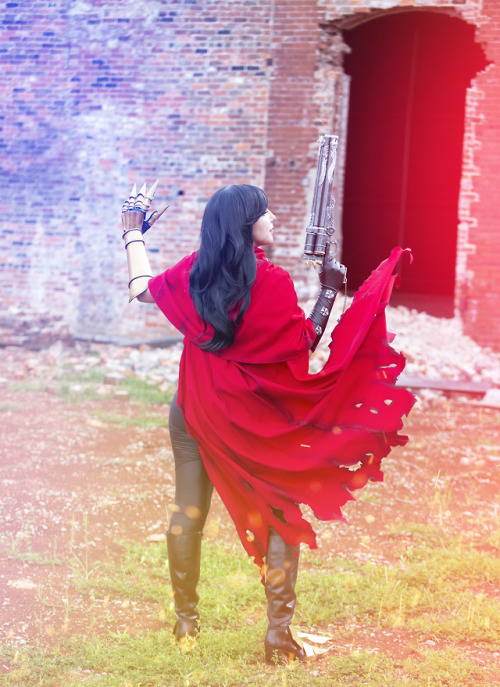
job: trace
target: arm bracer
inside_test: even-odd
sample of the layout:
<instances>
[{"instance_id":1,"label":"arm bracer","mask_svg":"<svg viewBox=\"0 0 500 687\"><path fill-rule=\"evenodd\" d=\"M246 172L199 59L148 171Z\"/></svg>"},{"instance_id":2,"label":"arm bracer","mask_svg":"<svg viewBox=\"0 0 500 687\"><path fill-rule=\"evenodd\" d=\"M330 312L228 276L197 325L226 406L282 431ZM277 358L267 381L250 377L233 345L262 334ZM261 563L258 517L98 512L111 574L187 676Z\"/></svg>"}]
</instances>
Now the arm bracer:
<instances>
[{"instance_id":1,"label":"arm bracer","mask_svg":"<svg viewBox=\"0 0 500 687\"><path fill-rule=\"evenodd\" d=\"M123 235L127 256L129 276L129 302L148 289L148 282L153 276L146 250L143 235L141 229L135 228L124 231Z\"/></svg>"},{"instance_id":2,"label":"arm bracer","mask_svg":"<svg viewBox=\"0 0 500 687\"><path fill-rule=\"evenodd\" d=\"M311 351L315 350L322 336L327 325L330 314L338 291L330 287L326 287L322 286L316 302L310 315L309 314L309 319L313 322L316 335L316 337L311 347Z\"/></svg>"}]
</instances>

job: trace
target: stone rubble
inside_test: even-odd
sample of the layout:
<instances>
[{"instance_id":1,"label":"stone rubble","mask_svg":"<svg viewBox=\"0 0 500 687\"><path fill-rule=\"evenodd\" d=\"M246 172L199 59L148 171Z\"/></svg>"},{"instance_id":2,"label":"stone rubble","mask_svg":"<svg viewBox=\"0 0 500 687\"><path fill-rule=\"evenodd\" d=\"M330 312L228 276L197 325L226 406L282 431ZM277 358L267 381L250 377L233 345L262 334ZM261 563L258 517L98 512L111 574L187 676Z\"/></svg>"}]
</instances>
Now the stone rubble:
<instances>
[{"instance_id":1,"label":"stone rubble","mask_svg":"<svg viewBox=\"0 0 500 687\"><path fill-rule=\"evenodd\" d=\"M60 340L70 340L69 328L63 321L63 315L53 315L49 310L41 312L29 307L21 307L10 306L0 313L0 344L4 346L28 346L33 349L42 349Z\"/></svg>"},{"instance_id":2,"label":"stone rubble","mask_svg":"<svg viewBox=\"0 0 500 687\"><path fill-rule=\"evenodd\" d=\"M57 380L63 378L66 370L82 374L98 369L106 374L103 393L114 393L113 388L125 377L135 376L163 389L176 384L182 345L180 337L178 341L166 347L157 347L145 344L135 347L77 341L58 340L46 349L23 351L22 361L18 355L11 356L11 363L4 361L0 385L32 376L47 377ZM443 379L489 383L493 387L500 387L500 353L481 347L462 332L462 327L458 318L439 318L401 306L391 307L387 308L388 330L397 333L392 346L404 354L407 360L405 376L430 379ZM329 335L326 334L311 360L311 371L316 372L321 368L328 354ZM332 314L331 329L342 314L343 303L337 303ZM2 358L17 350L15 346L8 346L3 349ZM308 313L311 303L305 303L304 308ZM77 384L71 389L77 391Z\"/></svg>"},{"instance_id":3,"label":"stone rubble","mask_svg":"<svg viewBox=\"0 0 500 687\"><path fill-rule=\"evenodd\" d=\"M433 317L427 314L399 306L387 308L388 331L397 332L396 337L392 345L406 356L407 362L405 371L408 376L432 378L441 378L464 381L487 382L495 386L500 385L500 353L480 346L470 337L464 334L460 320L456 317L450 319Z\"/></svg>"},{"instance_id":4,"label":"stone rubble","mask_svg":"<svg viewBox=\"0 0 500 687\"><path fill-rule=\"evenodd\" d=\"M396 335L391 345L406 356L405 375L409 377L432 379L446 379L460 381L485 382L495 386L500 386L500 353L480 346L470 337L464 334L461 322L458 317L450 318L438 318L422 312L402 306L389 306L386 310L386 315L388 331ZM319 358L322 363L327 355L328 337L325 336L319 347ZM342 312L333 310L332 315L333 325ZM305 311L309 312L306 306Z\"/></svg>"}]
</instances>

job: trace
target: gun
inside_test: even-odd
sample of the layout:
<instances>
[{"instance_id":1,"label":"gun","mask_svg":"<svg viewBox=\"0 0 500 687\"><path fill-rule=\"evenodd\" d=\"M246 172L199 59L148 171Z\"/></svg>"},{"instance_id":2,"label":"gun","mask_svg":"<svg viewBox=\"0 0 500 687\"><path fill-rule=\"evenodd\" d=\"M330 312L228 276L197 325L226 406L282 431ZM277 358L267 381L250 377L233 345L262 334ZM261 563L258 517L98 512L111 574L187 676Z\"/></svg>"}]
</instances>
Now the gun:
<instances>
[{"instance_id":1,"label":"gun","mask_svg":"<svg viewBox=\"0 0 500 687\"><path fill-rule=\"evenodd\" d=\"M331 243L335 244L335 254L337 243L331 239L335 231L333 214L335 201L332 194L338 142L338 136L332 135L323 135L319 140L319 150L317 168L311 214L306 231L305 244L303 258L310 262L323 265L325 259L330 253Z\"/></svg>"}]
</instances>

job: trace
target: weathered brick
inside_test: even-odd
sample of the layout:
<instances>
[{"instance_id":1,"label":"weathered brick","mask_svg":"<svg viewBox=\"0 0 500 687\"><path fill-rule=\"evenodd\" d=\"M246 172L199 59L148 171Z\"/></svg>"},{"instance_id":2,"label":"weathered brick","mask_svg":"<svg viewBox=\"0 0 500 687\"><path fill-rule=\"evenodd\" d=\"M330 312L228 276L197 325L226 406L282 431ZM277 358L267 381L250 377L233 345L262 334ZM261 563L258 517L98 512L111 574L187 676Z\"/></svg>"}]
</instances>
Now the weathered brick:
<instances>
[{"instance_id":1,"label":"weathered brick","mask_svg":"<svg viewBox=\"0 0 500 687\"><path fill-rule=\"evenodd\" d=\"M477 26L476 34L492 64L474 79L468 92L458 232L456 301L468 331L480 341L500 348L500 322L491 315L492 297L500 298L497 200L500 133L498 126L500 17L497 0L393 0L186 0L166 3L126 0L122 2L41 0L35 3L6 2L0 26L1 106L0 150L1 212L6 220L0 228L6 251L2 259L2 303L50 311L71 333L101 336L161 336L170 331L163 317L153 308L128 304L126 262L120 236L119 208L134 181L161 179L156 204L170 203L163 222L146 235L154 270L161 270L196 247L203 204L220 185L237 182L263 184L279 221L273 259L292 271L301 295L309 295L316 285L300 260L304 228L308 219L319 134L339 131L346 86L342 69L342 40L324 30L329 22L371 19L395 8L436 8ZM341 208L342 168L338 169L337 205ZM476 292L479 283L489 294Z\"/></svg>"}]
</instances>

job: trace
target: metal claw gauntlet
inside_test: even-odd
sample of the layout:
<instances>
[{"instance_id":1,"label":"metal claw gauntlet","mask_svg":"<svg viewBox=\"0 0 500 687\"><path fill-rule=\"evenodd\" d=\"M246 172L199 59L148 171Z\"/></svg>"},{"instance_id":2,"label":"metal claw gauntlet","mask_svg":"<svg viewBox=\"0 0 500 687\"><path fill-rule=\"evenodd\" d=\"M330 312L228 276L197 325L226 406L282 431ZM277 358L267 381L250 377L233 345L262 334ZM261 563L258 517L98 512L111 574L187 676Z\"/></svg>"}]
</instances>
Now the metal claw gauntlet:
<instances>
[{"instance_id":1,"label":"metal claw gauntlet","mask_svg":"<svg viewBox=\"0 0 500 687\"><path fill-rule=\"evenodd\" d=\"M129 302L147 290L149 280L153 275L147 255L143 235L163 213L167 208L159 213L154 211L146 221L145 215L152 202L158 182L157 180L148 192L144 183L138 194L135 183L128 200L123 204L121 217L122 217L123 237L127 254L129 277Z\"/></svg>"},{"instance_id":2,"label":"metal claw gauntlet","mask_svg":"<svg viewBox=\"0 0 500 687\"><path fill-rule=\"evenodd\" d=\"M146 221L145 216L152 202L158 183L158 179L147 192L146 184L144 184L137 195L137 189L135 184L127 201L123 204L122 211L122 222L124 230L135 228L140 228L142 235L157 221L166 210L168 206L164 208L161 212L154 211Z\"/></svg>"}]
</instances>

